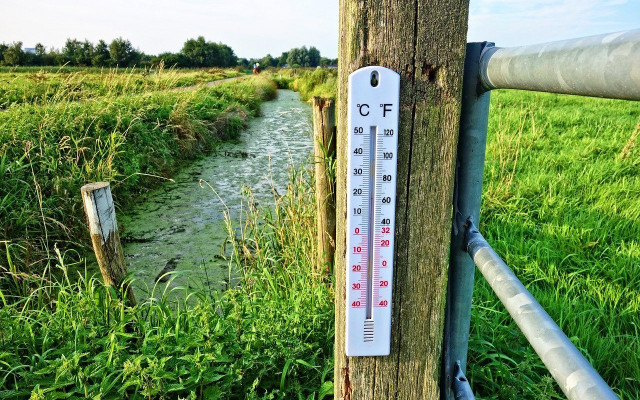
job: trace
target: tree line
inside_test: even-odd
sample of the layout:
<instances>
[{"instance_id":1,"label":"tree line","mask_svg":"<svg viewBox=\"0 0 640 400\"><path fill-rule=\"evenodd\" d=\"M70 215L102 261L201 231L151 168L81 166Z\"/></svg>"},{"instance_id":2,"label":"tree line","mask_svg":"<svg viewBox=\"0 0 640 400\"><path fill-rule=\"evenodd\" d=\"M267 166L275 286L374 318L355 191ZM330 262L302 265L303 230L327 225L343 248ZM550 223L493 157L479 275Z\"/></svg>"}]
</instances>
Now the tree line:
<instances>
[{"instance_id":1,"label":"tree line","mask_svg":"<svg viewBox=\"0 0 640 400\"><path fill-rule=\"evenodd\" d=\"M268 67L319 67L337 66L337 59L322 57L319 50L312 46L308 48L304 46L300 48L294 48L286 52L284 52L278 57L273 57L270 53L260 59L252 59L246 61L247 65L259 62L261 66ZM245 58L239 61L245 63Z\"/></svg>"},{"instance_id":2,"label":"tree line","mask_svg":"<svg viewBox=\"0 0 640 400\"><path fill-rule=\"evenodd\" d=\"M104 40L100 40L95 44L87 40L67 39L64 46L60 49L52 48L48 49L39 42L33 49L23 49L23 42L15 42L10 44L0 43L0 65L15 66L52 66L59 65L109 67L126 67L156 65L163 61L166 65L191 68L206 67L233 67L237 65L237 58L233 50L227 45L220 43L208 42L202 36L195 39L188 39L179 53L163 53L157 56L148 55L136 49L129 40L118 38L107 44Z\"/></svg>"},{"instance_id":3,"label":"tree line","mask_svg":"<svg viewBox=\"0 0 640 400\"><path fill-rule=\"evenodd\" d=\"M337 59L333 59L322 57L319 50L312 46L308 48L305 46L284 52L278 57L274 57L269 54L261 58L238 58L231 47L225 44L208 41L200 35L197 39L187 39L179 53L165 52L155 56L145 54L135 48L129 40L118 38L108 43L103 40L93 43L87 40L67 39L64 46L60 49L46 47L39 42L34 48L25 49L22 42L15 42L10 44L0 43L0 65L13 66L54 66L59 65L107 67L115 67L150 66L162 63L166 66L182 68L225 67L233 67L237 66L250 67L255 63L260 63L262 67L324 67L337 65Z\"/></svg>"},{"instance_id":4,"label":"tree line","mask_svg":"<svg viewBox=\"0 0 640 400\"><path fill-rule=\"evenodd\" d=\"M68 39L62 49L48 48L38 42L33 49L23 49L23 42L18 42L8 44L0 43L0 64L11 66L46 66L61 65L86 66L121 66L125 67L140 64L145 54L136 50L129 40L118 38L108 44L102 39L96 45L86 40Z\"/></svg>"}]
</instances>

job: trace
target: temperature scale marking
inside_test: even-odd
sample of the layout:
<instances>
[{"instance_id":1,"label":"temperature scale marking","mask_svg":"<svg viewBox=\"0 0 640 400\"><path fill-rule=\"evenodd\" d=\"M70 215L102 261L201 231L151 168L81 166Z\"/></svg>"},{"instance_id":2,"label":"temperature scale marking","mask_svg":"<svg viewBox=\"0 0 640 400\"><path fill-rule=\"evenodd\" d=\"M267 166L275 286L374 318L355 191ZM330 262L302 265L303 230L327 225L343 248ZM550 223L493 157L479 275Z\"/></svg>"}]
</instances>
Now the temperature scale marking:
<instances>
[{"instance_id":1,"label":"temperature scale marking","mask_svg":"<svg viewBox=\"0 0 640 400\"><path fill-rule=\"evenodd\" d=\"M347 356L365 356L388 355L390 351L392 289L397 160L399 91L400 78L397 73L384 67L372 66L357 70L349 76L348 115L348 171L347 224L346 351Z\"/></svg>"}]
</instances>

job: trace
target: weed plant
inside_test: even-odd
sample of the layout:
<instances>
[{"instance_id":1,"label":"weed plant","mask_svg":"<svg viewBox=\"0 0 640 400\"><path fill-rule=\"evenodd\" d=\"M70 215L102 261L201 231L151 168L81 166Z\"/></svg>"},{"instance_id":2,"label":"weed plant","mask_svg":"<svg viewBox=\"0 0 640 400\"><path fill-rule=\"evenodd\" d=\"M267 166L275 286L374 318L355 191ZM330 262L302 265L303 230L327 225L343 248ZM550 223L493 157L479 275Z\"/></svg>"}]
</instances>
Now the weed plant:
<instances>
[{"instance_id":1,"label":"weed plant","mask_svg":"<svg viewBox=\"0 0 640 400\"><path fill-rule=\"evenodd\" d=\"M480 227L486 238L561 328L614 390L624 399L640 399L640 193L640 111L636 103L631 102L515 91L495 91L492 95ZM476 272L472 316L468 375L479 398L504 399L564 399L563 394L480 273Z\"/></svg>"},{"instance_id":2,"label":"weed plant","mask_svg":"<svg viewBox=\"0 0 640 400\"><path fill-rule=\"evenodd\" d=\"M0 113L0 239L6 243L6 256L0 259L0 285L5 287L15 280L24 282L41 275L53 253L54 245L63 251L81 248L88 241L79 189L84 184L95 181L113 181L114 197L125 203L144 190L160 181L159 176L170 175L181 162L212 150L218 141L237 137L249 116L258 114L260 103L275 96L276 86L266 78L254 78L248 80L186 91L169 90L121 96L113 95L86 102L62 101L44 104L22 104ZM25 295L20 284L15 287L17 295Z\"/></svg>"},{"instance_id":3,"label":"weed plant","mask_svg":"<svg viewBox=\"0 0 640 400\"><path fill-rule=\"evenodd\" d=\"M43 68L5 69L0 69L0 110L8 108L15 104L32 103L42 105L64 101L85 100L100 97L111 97L128 94L140 93L194 85L240 75L235 69L222 69L216 68L197 70L190 70L166 69L161 66L153 70L137 69L83 69L73 68L69 69L59 68L55 70Z\"/></svg>"},{"instance_id":4,"label":"weed plant","mask_svg":"<svg viewBox=\"0 0 640 400\"><path fill-rule=\"evenodd\" d=\"M105 288L89 276L66 278L68 274L39 274L37 290L24 289L25 281L12 260L36 259L24 245L65 230L55 227L63 214L64 203L78 192L63 178L70 175L100 179L115 170L123 178L148 165L161 169L153 160L181 158L180 153L145 131L156 129L178 144L180 127L213 121L200 116L207 110L185 100L173 124L168 123L174 102L152 115L163 115L161 128L154 128L143 111L165 103L158 100L104 120L122 123L89 123L75 115L65 121L84 121L80 126L92 133L95 126L109 126L95 141L81 135L73 142L58 133L41 142L35 121L22 131L15 122L0 132L0 149L14 151L0 160L0 211L13 213L0 222L3 227L21 223L19 232L30 232L29 240L6 245L11 290L0 291L0 397L53 398L58 395L110 398L323 398L331 393L333 330L332 288L313 274L314 247L313 198L308 177L294 175L289 190L270 210L249 209L238 238L230 221L231 270L241 271L239 285L224 293L183 289L185 302L173 308L160 288L151 299L131 309L108 297ZM480 230L526 286L622 399L640 399L640 240L640 113L635 103L512 91L495 91L492 97ZM562 393L483 278L477 272L473 300L468 375L478 399L562 399ZM336 90L322 72L293 70L277 75L280 84L313 94L319 81ZM179 96L207 96L201 91L188 93L152 94L122 97L123 106L137 99ZM52 250L45 269L67 270L62 260L75 257ZM244 92L240 84L229 98L258 99L262 84ZM132 193L149 178L134 175L120 184ZM124 163L122 153L133 160L140 156L136 169L109 169ZM144 142L132 151L123 151L132 134ZM46 126L57 114L51 111L36 119ZM39 111L26 107L18 122ZM100 106L89 110L100 116ZM21 289L23 298L11 297ZM42 179L50 176L57 186ZM190 128L183 132L208 132ZM51 193L58 199L46 203ZM8 175L13 181L2 187Z\"/></svg>"},{"instance_id":5,"label":"weed plant","mask_svg":"<svg viewBox=\"0 0 640 400\"><path fill-rule=\"evenodd\" d=\"M272 73L274 79L279 88L290 89L299 92L303 100L307 101L316 96L335 98L337 91L337 69L318 68L312 69L294 68L292 69L280 69Z\"/></svg>"},{"instance_id":6,"label":"weed plant","mask_svg":"<svg viewBox=\"0 0 640 400\"><path fill-rule=\"evenodd\" d=\"M0 290L0 397L42 399L64 398L137 399L170 398L199 399L327 399L332 395L333 319L333 293L330 285L314 273L315 213L312 182L308 171L292 173L287 193L267 209L248 208L239 225L234 225L228 217L229 245L233 250L229 263L230 273L240 273L242 279L239 285L223 293L201 289L175 288L184 302L169 303L170 293L159 284L150 298L131 308L126 306L93 276L70 276L61 252L48 265L63 272L39 282L38 289L16 302L11 302ZM247 204L254 204L247 189Z\"/></svg>"}]
</instances>

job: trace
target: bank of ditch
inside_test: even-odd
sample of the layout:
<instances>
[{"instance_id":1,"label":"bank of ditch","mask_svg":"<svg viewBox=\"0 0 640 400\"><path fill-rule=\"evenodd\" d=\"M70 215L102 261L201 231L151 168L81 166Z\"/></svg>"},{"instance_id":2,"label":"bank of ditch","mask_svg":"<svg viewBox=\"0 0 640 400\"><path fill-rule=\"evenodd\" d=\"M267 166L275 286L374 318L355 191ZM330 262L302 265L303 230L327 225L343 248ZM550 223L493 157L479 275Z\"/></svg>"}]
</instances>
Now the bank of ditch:
<instances>
[{"instance_id":1,"label":"bank of ditch","mask_svg":"<svg viewBox=\"0 0 640 400\"><path fill-rule=\"evenodd\" d=\"M290 69L282 69L278 70L273 73L273 78L279 88L288 89L293 90L300 93L302 100L308 101L315 96L335 98L337 91L337 69L315 68L294 68Z\"/></svg>"},{"instance_id":2,"label":"bank of ditch","mask_svg":"<svg viewBox=\"0 0 640 400\"><path fill-rule=\"evenodd\" d=\"M3 249L0 268L3 272L0 287L17 296L26 295L45 271L50 272L56 249L64 253L69 261L79 261L87 248L88 243L79 189L84 183L95 181L112 181L114 196L120 205L125 205L142 192L156 185L176 170L182 162L193 159L214 149L219 141L237 138L251 116L259 115L261 102L271 99L276 95L276 86L271 79L260 77L187 91L168 90L121 96L108 96L85 102L65 101L43 104L22 104L0 113L0 236Z\"/></svg>"},{"instance_id":3,"label":"bank of ditch","mask_svg":"<svg viewBox=\"0 0 640 400\"><path fill-rule=\"evenodd\" d=\"M104 97L110 97L177 88L185 88L199 84L236 77L246 73L242 70L214 68L194 70L180 70L173 68L165 68L161 65L151 70L136 68L108 68L48 67L20 67L14 68L0 67L0 111L23 104L47 104L65 101L79 101Z\"/></svg>"}]
</instances>

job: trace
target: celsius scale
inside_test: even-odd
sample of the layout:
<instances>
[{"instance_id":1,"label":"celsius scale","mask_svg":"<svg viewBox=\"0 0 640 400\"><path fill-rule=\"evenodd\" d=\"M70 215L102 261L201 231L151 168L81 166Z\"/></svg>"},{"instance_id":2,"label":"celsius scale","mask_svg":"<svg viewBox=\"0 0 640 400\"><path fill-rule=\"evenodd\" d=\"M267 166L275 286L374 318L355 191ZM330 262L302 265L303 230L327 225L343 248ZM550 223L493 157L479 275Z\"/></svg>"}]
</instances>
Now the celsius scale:
<instances>
[{"instance_id":1,"label":"celsius scale","mask_svg":"<svg viewBox=\"0 0 640 400\"><path fill-rule=\"evenodd\" d=\"M388 356L390 349L396 188L400 76L392 70L377 66L369 66L355 71L349 76L348 93L348 159L347 182L346 291L346 356Z\"/></svg>"}]
</instances>

